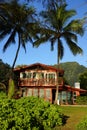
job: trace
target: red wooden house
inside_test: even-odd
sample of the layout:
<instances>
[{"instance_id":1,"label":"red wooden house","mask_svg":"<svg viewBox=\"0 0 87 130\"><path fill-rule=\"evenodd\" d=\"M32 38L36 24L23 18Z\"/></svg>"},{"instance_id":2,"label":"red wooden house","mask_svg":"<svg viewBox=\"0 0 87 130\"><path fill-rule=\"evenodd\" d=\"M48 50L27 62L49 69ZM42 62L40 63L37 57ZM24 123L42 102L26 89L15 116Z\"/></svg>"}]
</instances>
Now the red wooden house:
<instances>
[{"instance_id":1,"label":"red wooden house","mask_svg":"<svg viewBox=\"0 0 87 130\"><path fill-rule=\"evenodd\" d=\"M64 70L60 69L58 70L55 68L51 66L43 64L37 63L33 64L32 64L28 66L16 68L15 67L14 72L18 77L18 87L21 93L21 96L36 96L42 98L43 98L47 101L51 101L49 102L54 103L55 97L56 87L57 71L59 72L59 94L58 99L60 103L61 104L74 103L75 99L75 97L80 95L80 93L84 93L87 92L86 90L81 89L72 87L68 85L65 85L64 82L63 78L64 72Z\"/></svg>"}]
</instances>

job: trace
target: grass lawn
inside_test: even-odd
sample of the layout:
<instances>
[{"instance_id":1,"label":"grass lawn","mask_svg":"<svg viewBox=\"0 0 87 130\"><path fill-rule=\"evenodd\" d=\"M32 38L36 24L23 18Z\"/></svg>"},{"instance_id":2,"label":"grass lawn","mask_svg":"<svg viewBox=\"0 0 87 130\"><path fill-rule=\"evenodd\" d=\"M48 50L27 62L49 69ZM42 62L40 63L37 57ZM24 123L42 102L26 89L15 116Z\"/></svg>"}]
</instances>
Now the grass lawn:
<instances>
[{"instance_id":1,"label":"grass lawn","mask_svg":"<svg viewBox=\"0 0 87 130\"><path fill-rule=\"evenodd\" d=\"M66 122L64 126L60 127L60 129L56 128L55 130L76 130L76 127L79 122L87 115L87 106L75 106L71 105L73 106L60 106L60 107L65 115L67 116L67 118Z\"/></svg>"}]
</instances>

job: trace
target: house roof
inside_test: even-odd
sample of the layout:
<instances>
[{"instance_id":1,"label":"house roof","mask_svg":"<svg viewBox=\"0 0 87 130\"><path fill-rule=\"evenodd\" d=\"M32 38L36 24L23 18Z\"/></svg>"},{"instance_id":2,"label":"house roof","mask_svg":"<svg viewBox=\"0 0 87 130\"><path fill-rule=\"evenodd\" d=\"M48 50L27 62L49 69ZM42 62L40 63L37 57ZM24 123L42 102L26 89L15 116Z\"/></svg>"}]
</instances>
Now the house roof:
<instances>
[{"instance_id":1,"label":"house roof","mask_svg":"<svg viewBox=\"0 0 87 130\"><path fill-rule=\"evenodd\" d=\"M72 92L77 91L79 91L81 93L87 93L87 90L82 89L69 86L70 85L65 85L65 88L70 91L74 91Z\"/></svg>"},{"instance_id":2,"label":"house roof","mask_svg":"<svg viewBox=\"0 0 87 130\"><path fill-rule=\"evenodd\" d=\"M47 70L51 70L57 72L57 70L61 73L64 74L64 70L61 69L56 69L56 68L52 66L39 63L35 63L30 65L24 66L22 66L14 69L14 71L22 71L27 69L31 70L32 69L38 69Z\"/></svg>"}]
</instances>

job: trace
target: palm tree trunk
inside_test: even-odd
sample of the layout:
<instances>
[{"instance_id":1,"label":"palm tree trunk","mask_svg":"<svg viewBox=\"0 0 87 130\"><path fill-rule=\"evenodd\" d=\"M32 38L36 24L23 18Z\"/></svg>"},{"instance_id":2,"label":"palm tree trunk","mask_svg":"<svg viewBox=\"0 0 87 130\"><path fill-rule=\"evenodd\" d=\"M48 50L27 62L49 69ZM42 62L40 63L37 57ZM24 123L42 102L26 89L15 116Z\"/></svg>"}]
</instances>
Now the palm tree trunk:
<instances>
[{"instance_id":1,"label":"palm tree trunk","mask_svg":"<svg viewBox=\"0 0 87 130\"><path fill-rule=\"evenodd\" d=\"M9 86L8 90L9 88L8 93L8 97L10 97L11 98L14 93L15 89L13 77L14 77L13 70L17 59L20 48L20 34L18 34L19 41L18 42L18 48L17 49L15 58L11 69L9 81ZM11 81L12 83L14 85L11 85Z\"/></svg>"},{"instance_id":2,"label":"palm tree trunk","mask_svg":"<svg viewBox=\"0 0 87 130\"><path fill-rule=\"evenodd\" d=\"M18 42L18 46L15 57L12 67L13 70L17 59L20 48L20 34L18 34L19 41Z\"/></svg>"},{"instance_id":3,"label":"palm tree trunk","mask_svg":"<svg viewBox=\"0 0 87 130\"><path fill-rule=\"evenodd\" d=\"M58 101L59 89L59 70L58 72L59 68L60 58L60 48L59 44L60 46L59 42L59 38L58 38L57 51L57 68L56 77L57 75L56 80L56 89L55 100L55 104L58 104L59 106Z\"/></svg>"}]
</instances>

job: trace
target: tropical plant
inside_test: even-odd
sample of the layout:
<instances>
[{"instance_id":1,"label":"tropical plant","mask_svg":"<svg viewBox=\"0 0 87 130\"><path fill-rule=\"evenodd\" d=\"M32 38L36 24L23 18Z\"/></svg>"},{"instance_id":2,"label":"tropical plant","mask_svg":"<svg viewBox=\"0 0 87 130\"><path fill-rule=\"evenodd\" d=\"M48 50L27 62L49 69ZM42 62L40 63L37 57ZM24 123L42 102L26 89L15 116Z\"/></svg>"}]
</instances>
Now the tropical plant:
<instances>
[{"instance_id":1,"label":"tropical plant","mask_svg":"<svg viewBox=\"0 0 87 130\"><path fill-rule=\"evenodd\" d=\"M41 34L42 34L40 39L39 39L34 43L37 47L42 43L46 43L46 41L50 41L51 43L51 47L52 51L54 48L54 44L57 43L57 61L58 67L56 68L60 69L59 68L60 59L62 59L64 54L64 47L63 43L64 43L63 39L65 40L70 49L73 54L73 55L80 54L83 52L81 48L77 45L77 40L78 34L81 35L83 35L84 32L83 27L83 20L79 19L73 20L75 19L70 19L73 18L71 17L76 15L76 11L74 10L68 10L66 9L67 5L63 4L62 6L59 6L56 2L53 9L49 9L45 11L42 11L41 15L44 19L43 18L44 24L42 28L41 26ZM57 102L58 96L58 86L59 88L58 80L58 76L57 78L57 84L56 91L55 102ZM59 75L58 73L57 71L57 75Z\"/></svg>"},{"instance_id":2,"label":"tropical plant","mask_svg":"<svg viewBox=\"0 0 87 130\"><path fill-rule=\"evenodd\" d=\"M79 95L76 99L76 103L80 105L87 105L87 94L85 92L84 95L80 96Z\"/></svg>"},{"instance_id":3,"label":"tropical plant","mask_svg":"<svg viewBox=\"0 0 87 130\"><path fill-rule=\"evenodd\" d=\"M24 5L20 4L17 0L12 0L12 1L8 3L4 2L6 3L1 3L0 6L0 40L1 40L7 37L7 39L5 43L3 48L3 52L7 51L6 50L11 44L16 43L17 38L18 40L18 46L15 57L12 67L13 68L14 68L16 60L17 60L18 54L21 46L22 44L22 46L25 50L26 53L26 44L29 40L32 44L33 42L32 38L35 38L36 34L35 36L35 32L34 30L37 23L35 19L36 18L35 11L34 7L28 7L27 5L23 4Z\"/></svg>"},{"instance_id":4,"label":"tropical plant","mask_svg":"<svg viewBox=\"0 0 87 130\"><path fill-rule=\"evenodd\" d=\"M14 81L10 78L9 82L8 91L8 98L12 98L14 95L15 90L15 86Z\"/></svg>"},{"instance_id":5,"label":"tropical plant","mask_svg":"<svg viewBox=\"0 0 87 130\"><path fill-rule=\"evenodd\" d=\"M66 0L41 0L44 7L45 7L50 9L54 9L55 2L56 4L57 2L58 6L63 6L61 5L65 4ZM44 6L44 5L45 5L46 6Z\"/></svg>"},{"instance_id":6,"label":"tropical plant","mask_svg":"<svg viewBox=\"0 0 87 130\"><path fill-rule=\"evenodd\" d=\"M57 2L59 5L62 5L63 3L65 3L66 0L39 0L39 3L41 1L43 5L47 5L45 7L49 7L52 8L52 5L54 5L54 3L56 3ZM28 2L32 2L33 0L24 0ZM36 0L37 2L38 0ZM35 1L35 0L34 0Z\"/></svg>"},{"instance_id":7,"label":"tropical plant","mask_svg":"<svg viewBox=\"0 0 87 130\"><path fill-rule=\"evenodd\" d=\"M17 41L18 38L18 44L16 53L13 64L11 68L12 68L10 72L9 77L10 78L9 83L14 77L13 71L18 55L19 51L21 47L21 45L24 49L26 53L26 44L29 40L32 44L33 42L33 40L32 39L36 37L36 32L34 31L37 23L35 17L36 19L35 15L36 17L35 13L35 9L32 7L28 7L27 5L23 4L24 5L20 4L17 0L12 0L9 2L0 3L0 40L2 40L6 38L5 43L3 48L3 52L5 52L8 47L12 44L15 44ZM13 86L9 85L8 94L8 98L10 94L10 99L13 95L13 91L9 91L12 90Z\"/></svg>"},{"instance_id":8,"label":"tropical plant","mask_svg":"<svg viewBox=\"0 0 87 130\"><path fill-rule=\"evenodd\" d=\"M0 82L0 91L5 91L6 93L6 88L5 84Z\"/></svg>"},{"instance_id":9,"label":"tropical plant","mask_svg":"<svg viewBox=\"0 0 87 130\"><path fill-rule=\"evenodd\" d=\"M6 89L7 91L8 81L11 69L10 64L9 66L6 62L5 64L0 58L0 83L4 84L5 87L6 85Z\"/></svg>"},{"instance_id":10,"label":"tropical plant","mask_svg":"<svg viewBox=\"0 0 87 130\"><path fill-rule=\"evenodd\" d=\"M85 71L85 72L80 74L79 77L80 84L82 89L86 89L87 91L87 71Z\"/></svg>"},{"instance_id":11,"label":"tropical plant","mask_svg":"<svg viewBox=\"0 0 87 130\"><path fill-rule=\"evenodd\" d=\"M65 70L64 73L64 78L68 80L67 81L70 86L74 86L75 84L75 82L80 82L80 84L82 84L80 79L80 75L87 71L87 68L85 66L81 65L77 62L63 62L65 63L60 63L61 68L64 70ZM86 84L86 80L83 82L85 85L86 87L87 82ZM53 66L57 68L57 64L56 64ZM80 85L81 88L86 89L82 87L84 86L82 85Z\"/></svg>"},{"instance_id":12,"label":"tropical plant","mask_svg":"<svg viewBox=\"0 0 87 130\"><path fill-rule=\"evenodd\" d=\"M64 116L61 112L60 106L59 108L58 106L48 103L50 102L46 102L42 99L34 97L30 97L22 98L17 100L11 99L7 99L5 95L5 98L4 95L1 94L0 97L0 130L8 130L6 129L13 130L51 130L57 126L57 127L63 124ZM3 95L3 100L2 98Z\"/></svg>"}]
</instances>

